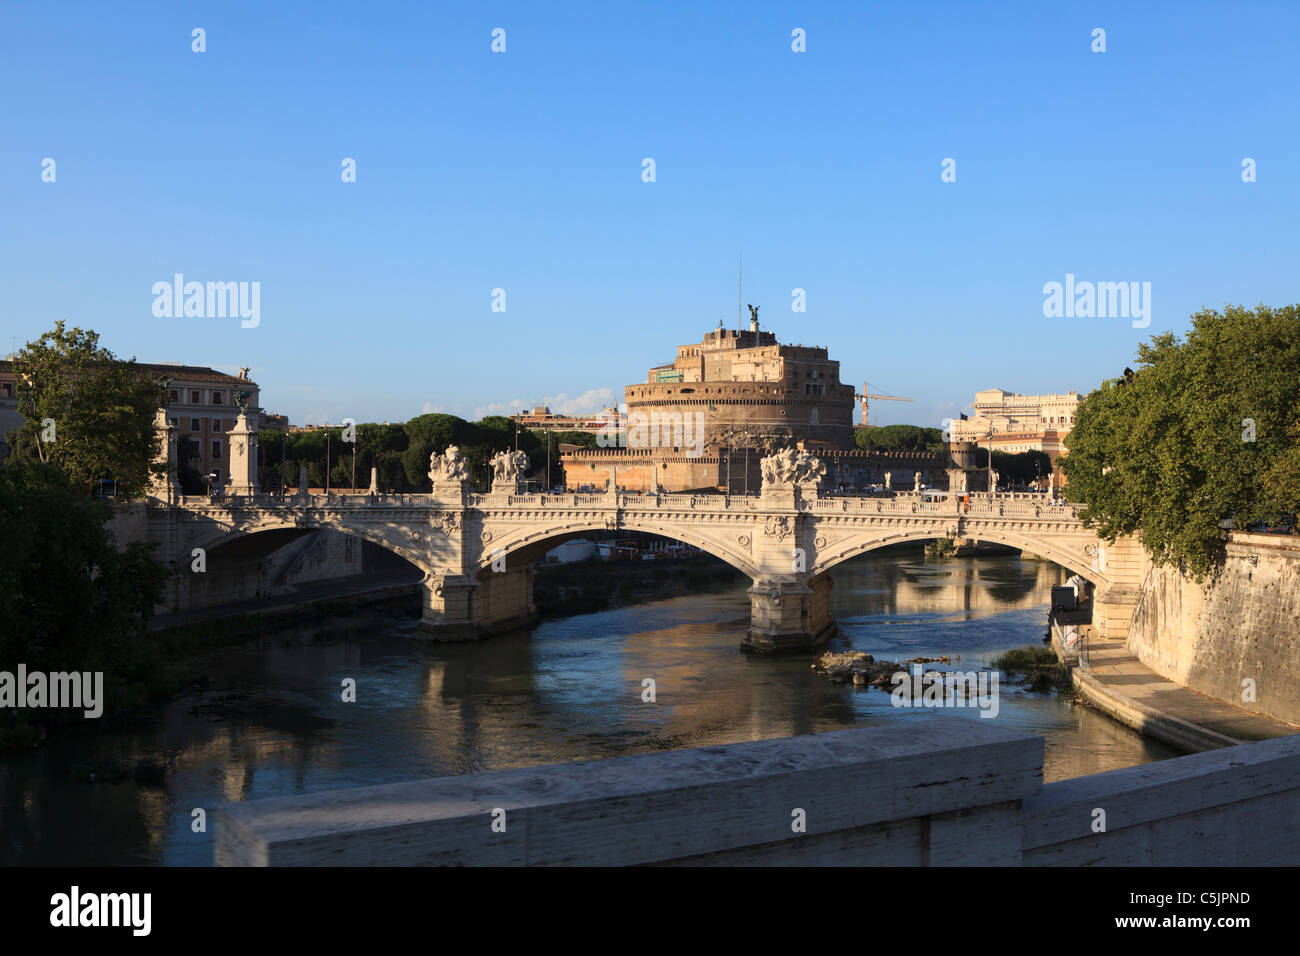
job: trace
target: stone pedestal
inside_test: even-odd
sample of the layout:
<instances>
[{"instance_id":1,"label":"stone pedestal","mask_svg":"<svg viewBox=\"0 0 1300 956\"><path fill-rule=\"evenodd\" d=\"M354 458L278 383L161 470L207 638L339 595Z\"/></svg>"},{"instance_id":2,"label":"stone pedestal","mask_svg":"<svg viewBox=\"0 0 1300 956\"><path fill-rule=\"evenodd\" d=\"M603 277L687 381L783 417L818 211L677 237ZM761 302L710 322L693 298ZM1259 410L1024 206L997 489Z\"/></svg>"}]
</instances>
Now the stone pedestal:
<instances>
[{"instance_id":1,"label":"stone pedestal","mask_svg":"<svg viewBox=\"0 0 1300 956\"><path fill-rule=\"evenodd\" d=\"M454 481L448 482L435 480L432 485L431 497L440 504L463 507L465 502L465 496L470 487L468 481Z\"/></svg>"},{"instance_id":2,"label":"stone pedestal","mask_svg":"<svg viewBox=\"0 0 1300 956\"><path fill-rule=\"evenodd\" d=\"M776 483L766 482L762 487L760 502L762 508L785 512L793 512L795 508L796 494L794 483Z\"/></svg>"},{"instance_id":3,"label":"stone pedestal","mask_svg":"<svg viewBox=\"0 0 1300 956\"><path fill-rule=\"evenodd\" d=\"M256 471L257 432L249 428L246 412L241 411L232 430L228 434L230 450L230 476L229 493L233 495L246 496L256 495L258 491Z\"/></svg>"},{"instance_id":4,"label":"stone pedestal","mask_svg":"<svg viewBox=\"0 0 1300 956\"><path fill-rule=\"evenodd\" d=\"M165 408L158 408L154 422L154 428L159 437L160 447L154 459L155 463L166 468L165 472L151 476L148 485L148 496L170 504L178 501L181 495L181 489L176 479L177 469L177 429L170 425Z\"/></svg>"},{"instance_id":5,"label":"stone pedestal","mask_svg":"<svg viewBox=\"0 0 1300 956\"><path fill-rule=\"evenodd\" d=\"M751 601L751 624L741 648L748 651L764 653L808 651L819 646L835 633L836 626L829 607L829 597L832 586L830 575L823 573L809 580L761 578L749 590Z\"/></svg>"}]
</instances>

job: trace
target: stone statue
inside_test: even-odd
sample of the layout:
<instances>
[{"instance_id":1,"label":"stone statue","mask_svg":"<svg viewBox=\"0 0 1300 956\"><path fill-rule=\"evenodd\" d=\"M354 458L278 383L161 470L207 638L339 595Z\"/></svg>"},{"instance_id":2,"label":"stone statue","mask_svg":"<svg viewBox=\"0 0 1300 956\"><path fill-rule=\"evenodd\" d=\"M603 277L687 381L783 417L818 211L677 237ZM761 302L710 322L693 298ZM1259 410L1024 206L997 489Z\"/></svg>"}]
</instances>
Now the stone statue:
<instances>
[{"instance_id":1,"label":"stone statue","mask_svg":"<svg viewBox=\"0 0 1300 956\"><path fill-rule=\"evenodd\" d=\"M747 304L747 308L751 311L751 321L757 324L758 320L758 312L760 307Z\"/></svg>"},{"instance_id":2,"label":"stone statue","mask_svg":"<svg viewBox=\"0 0 1300 956\"><path fill-rule=\"evenodd\" d=\"M922 473L918 471L914 473L914 492L919 493L921 490L921 481Z\"/></svg>"},{"instance_id":3,"label":"stone statue","mask_svg":"<svg viewBox=\"0 0 1300 956\"><path fill-rule=\"evenodd\" d=\"M823 479L826 473L826 467L819 459L813 456L806 451L800 451L796 459L794 469L795 474L794 481L798 484L817 484Z\"/></svg>"},{"instance_id":4,"label":"stone statue","mask_svg":"<svg viewBox=\"0 0 1300 956\"><path fill-rule=\"evenodd\" d=\"M490 463L493 470L493 484L503 483L507 484L516 483L525 475L529 465L529 458L523 451L500 452L493 456Z\"/></svg>"},{"instance_id":5,"label":"stone statue","mask_svg":"<svg viewBox=\"0 0 1300 956\"><path fill-rule=\"evenodd\" d=\"M249 409L248 400L251 394L248 390L240 390L235 393L235 402L241 413L246 415Z\"/></svg>"},{"instance_id":6,"label":"stone statue","mask_svg":"<svg viewBox=\"0 0 1300 956\"><path fill-rule=\"evenodd\" d=\"M892 490L892 472L886 471L884 474L884 484L886 490Z\"/></svg>"},{"instance_id":7,"label":"stone statue","mask_svg":"<svg viewBox=\"0 0 1300 956\"><path fill-rule=\"evenodd\" d=\"M1000 473L996 470L992 470L991 477L992 482L990 490L991 492L996 493L997 492L1000 479Z\"/></svg>"},{"instance_id":8,"label":"stone statue","mask_svg":"<svg viewBox=\"0 0 1300 956\"><path fill-rule=\"evenodd\" d=\"M468 467L464 458L460 455L458 446L453 445L448 447L442 457L435 452L430 455L430 463L429 478L435 483L452 483L465 481L469 479Z\"/></svg>"},{"instance_id":9,"label":"stone statue","mask_svg":"<svg viewBox=\"0 0 1300 956\"><path fill-rule=\"evenodd\" d=\"M763 484L793 483L802 485L819 483L826 474L825 465L817 458L805 451L797 451L786 448L769 457L763 458L760 463Z\"/></svg>"}]
</instances>

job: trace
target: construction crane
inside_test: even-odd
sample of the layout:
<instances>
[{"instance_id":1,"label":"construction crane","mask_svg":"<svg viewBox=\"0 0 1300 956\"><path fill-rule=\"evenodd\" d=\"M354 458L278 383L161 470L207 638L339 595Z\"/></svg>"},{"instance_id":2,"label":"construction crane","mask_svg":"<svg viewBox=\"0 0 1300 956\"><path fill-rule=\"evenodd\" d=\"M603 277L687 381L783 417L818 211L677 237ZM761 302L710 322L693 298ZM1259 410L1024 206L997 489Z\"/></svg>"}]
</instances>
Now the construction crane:
<instances>
[{"instance_id":1,"label":"construction crane","mask_svg":"<svg viewBox=\"0 0 1300 956\"><path fill-rule=\"evenodd\" d=\"M861 400L862 416L861 428L869 428L869 410L868 399L874 399L907 402L914 402L913 398L894 396L893 395L872 393L868 391L870 384L864 381L862 393L855 393L854 397Z\"/></svg>"}]
</instances>

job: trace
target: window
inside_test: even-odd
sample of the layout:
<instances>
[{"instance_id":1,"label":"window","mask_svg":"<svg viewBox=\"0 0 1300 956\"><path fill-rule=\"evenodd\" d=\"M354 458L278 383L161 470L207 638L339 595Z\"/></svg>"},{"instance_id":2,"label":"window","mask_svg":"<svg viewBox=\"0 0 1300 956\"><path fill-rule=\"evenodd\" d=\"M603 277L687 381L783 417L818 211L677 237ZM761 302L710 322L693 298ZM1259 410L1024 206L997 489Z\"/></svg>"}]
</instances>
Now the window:
<instances>
[{"instance_id":1,"label":"window","mask_svg":"<svg viewBox=\"0 0 1300 956\"><path fill-rule=\"evenodd\" d=\"M220 432L222 429L222 421L219 417L212 420L212 432Z\"/></svg>"},{"instance_id":2,"label":"window","mask_svg":"<svg viewBox=\"0 0 1300 956\"><path fill-rule=\"evenodd\" d=\"M179 402L179 390L173 389L169 391L169 400L172 402Z\"/></svg>"},{"instance_id":3,"label":"window","mask_svg":"<svg viewBox=\"0 0 1300 956\"><path fill-rule=\"evenodd\" d=\"M191 404L201 404L201 392L197 391L191 391Z\"/></svg>"},{"instance_id":4,"label":"window","mask_svg":"<svg viewBox=\"0 0 1300 956\"><path fill-rule=\"evenodd\" d=\"M217 440L212 442L212 457L215 459L220 459L222 455L222 444L220 440Z\"/></svg>"},{"instance_id":5,"label":"window","mask_svg":"<svg viewBox=\"0 0 1300 956\"><path fill-rule=\"evenodd\" d=\"M199 432L201 429L201 420L196 418L191 418L191 432Z\"/></svg>"},{"instance_id":6,"label":"window","mask_svg":"<svg viewBox=\"0 0 1300 956\"><path fill-rule=\"evenodd\" d=\"M179 422L178 418L173 417L169 419L169 424L173 427L178 427Z\"/></svg>"},{"instance_id":7,"label":"window","mask_svg":"<svg viewBox=\"0 0 1300 956\"><path fill-rule=\"evenodd\" d=\"M218 391L212 391L212 397L211 404L218 405L222 403L222 392Z\"/></svg>"}]
</instances>

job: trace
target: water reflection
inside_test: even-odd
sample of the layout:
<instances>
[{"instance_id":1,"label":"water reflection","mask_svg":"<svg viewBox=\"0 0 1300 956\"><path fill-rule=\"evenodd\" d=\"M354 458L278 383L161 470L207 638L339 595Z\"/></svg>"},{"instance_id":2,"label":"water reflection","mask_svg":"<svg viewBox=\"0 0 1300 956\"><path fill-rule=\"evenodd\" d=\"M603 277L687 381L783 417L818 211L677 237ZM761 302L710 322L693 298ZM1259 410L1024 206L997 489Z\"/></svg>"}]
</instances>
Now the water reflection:
<instances>
[{"instance_id":1,"label":"water reflection","mask_svg":"<svg viewBox=\"0 0 1300 956\"><path fill-rule=\"evenodd\" d=\"M748 595L740 588L559 620L478 643L429 646L409 639L415 620L402 616L361 619L345 634L318 639L310 630L267 637L211 656L209 689L163 706L132 726L58 739L39 752L0 759L0 863L121 864L125 863L210 864L210 834L191 832L192 808L299 792L808 733L900 720L979 719L977 710L897 710L886 692L834 685L810 667L809 657L751 658L738 650L748 619ZM883 659L960 654L962 667L990 660L998 651L1041 640L1051 587L1064 577L1054 565L1005 556L926 562L918 547L866 555L836 569L832 604L842 630L831 646L868 651ZM1046 736L1048 780L1158 759L1173 753L1082 707L1003 685L998 723ZM165 789L146 788L131 781L91 783L70 771L113 759L128 767L142 759L159 759L169 767ZM357 702L341 701L341 681L357 680ZM655 680L656 702L642 701L643 679Z\"/></svg>"}]
</instances>

